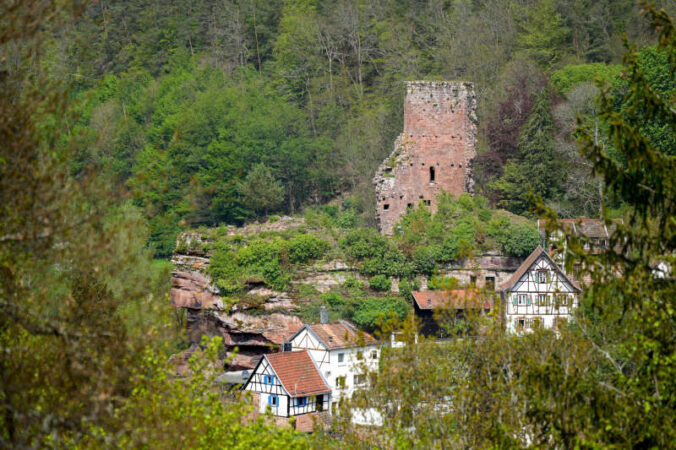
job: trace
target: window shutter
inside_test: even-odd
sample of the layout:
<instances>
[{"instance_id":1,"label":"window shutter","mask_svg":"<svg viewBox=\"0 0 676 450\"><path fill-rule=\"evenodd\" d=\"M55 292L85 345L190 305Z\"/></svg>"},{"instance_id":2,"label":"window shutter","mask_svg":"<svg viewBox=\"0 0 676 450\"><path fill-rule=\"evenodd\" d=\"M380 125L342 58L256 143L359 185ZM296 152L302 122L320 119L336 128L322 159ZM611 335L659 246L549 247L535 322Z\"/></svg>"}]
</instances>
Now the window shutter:
<instances>
[{"instance_id":1,"label":"window shutter","mask_svg":"<svg viewBox=\"0 0 676 450\"><path fill-rule=\"evenodd\" d=\"M531 304L531 300L530 296L527 296L527 305L530 305Z\"/></svg>"},{"instance_id":2,"label":"window shutter","mask_svg":"<svg viewBox=\"0 0 676 450\"><path fill-rule=\"evenodd\" d=\"M515 296L513 298L513 306L517 306L517 300L518 302L517 298L519 297Z\"/></svg>"}]
</instances>

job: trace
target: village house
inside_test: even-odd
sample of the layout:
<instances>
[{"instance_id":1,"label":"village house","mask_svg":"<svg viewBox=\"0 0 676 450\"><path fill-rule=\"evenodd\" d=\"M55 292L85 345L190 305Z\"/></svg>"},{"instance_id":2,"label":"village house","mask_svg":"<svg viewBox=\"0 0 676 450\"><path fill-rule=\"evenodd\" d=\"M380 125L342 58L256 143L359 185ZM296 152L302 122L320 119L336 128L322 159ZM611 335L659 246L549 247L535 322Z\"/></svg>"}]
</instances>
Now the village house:
<instances>
[{"instance_id":1,"label":"village house","mask_svg":"<svg viewBox=\"0 0 676 450\"><path fill-rule=\"evenodd\" d=\"M322 310L322 323L303 326L299 331L289 338L288 342L284 344L284 352L308 351L319 369L323 377L332 389L331 404L331 411L335 412L336 405L343 399L350 398L356 389L366 387L368 380L368 374L377 371L380 352L379 344L372 336L359 330L350 323L343 320L336 322L328 323L326 311Z\"/></svg>"},{"instance_id":2,"label":"village house","mask_svg":"<svg viewBox=\"0 0 676 450\"><path fill-rule=\"evenodd\" d=\"M414 300L414 313L421 323L420 333L427 337L446 337L453 333L451 329L446 329L439 324L440 320L447 321L449 326L462 325L470 311L477 313L489 313L492 308L492 302L488 299L482 300L480 291L476 289L456 289L443 291L416 291L412 293Z\"/></svg>"},{"instance_id":3,"label":"village house","mask_svg":"<svg viewBox=\"0 0 676 450\"><path fill-rule=\"evenodd\" d=\"M588 253L595 254L609 249L611 237L615 230L615 224L623 224L622 219L615 219L610 225L606 225L603 220L583 217L577 218L559 219L563 230L557 230L548 234L547 229L547 219L538 219L538 228L543 240L551 257L557 247L561 247L564 251L554 256L555 261L563 267L565 262L566 235L577 237L584 240L584 250Z\"/></svg>"},{"instance_id":4,"label":"village house","mask_svg":"<svg viewBox=\"0 0 676 450\"><path fill-rule=\"evenodd\" d=\"M511 333L527 331L539 326L546 328L556 328L567 321L578 304L578 297L581 291L580 286L568 277L541 246L538 246L529 256L508 281L501 286L501 294L504 304L504 314L506 331Z\"/></svg>"},{"instance_id":5,"label":"village house","mask_svg":"<svg viewBox=\"0 0 676 450\"><path fill-rule=\"evenodd\" d=\"M297 417L325 411L331 400L331 389L307 350L300 351L264 354L241 389L251 392L259 413L265 413L269 407L273 415L283 417L296 417L296 428L302 431L312 431L312 419ZM302 424L302 428L298 428L298 424Z\"/></svg>"}]
</instances>

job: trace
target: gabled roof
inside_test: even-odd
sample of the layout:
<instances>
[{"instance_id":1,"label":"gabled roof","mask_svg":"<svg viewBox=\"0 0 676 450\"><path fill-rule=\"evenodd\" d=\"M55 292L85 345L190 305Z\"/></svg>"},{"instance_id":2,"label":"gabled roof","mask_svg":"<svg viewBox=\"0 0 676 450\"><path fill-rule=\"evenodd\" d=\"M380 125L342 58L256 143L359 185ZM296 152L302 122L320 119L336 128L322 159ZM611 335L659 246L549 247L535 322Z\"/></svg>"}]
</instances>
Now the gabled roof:
<instances>
[{"instance_id":1,"label":"gabled roof","mask_svg":"<svg viewBox=\"0 0 676 450\"><path fill-rule=\"evenodd\" d=\"M333 350L377 345L377 340L367 333L357 329L353 324L343 320L336 322L320 324L305 325L288 340L291 341L305 329L312 334L329 350Z\"/></svg>"},{"instance_id":2,"label":"gabled roof","mask_svg":"<svg viewBox=\"0 0 676 450\"><path fill-rule=\"evenodd\" d=\"M266 359L277 376L284 388L291 397L299 397L332 392L330 388L320 373L307 350L302 351L284 352L264 355L263 359ZM258 365L250 377L250 380L258 368Z\"/></svg>"},{"instance_id":3,"label":"gabled roof","mask_svg":"<svg viewBox=\"0 0 676 450\"><path fill-rule=\"evenodd\" d=\"M512 289L526 272L534 265L541 256L544 256L549 262L552 267L576 290L580 293L581 289L577 282L570 279L551 258L543 248L539 245L526 259L512 276L504 283L499 287L502 292Z\"/></svg>"},{"instance_id":4,"label":"gabled roof","mask_svg":"<svg viewBox=\"0 0 676 450\"><path fill-rule=\"evenodd\" d=\"M456 309L472 309L491 308L490 302L486 302L482 303L479 297L479 291L476 289L454 289L456 290L438 291L414 291L412 294L417 305L422 310L430 310L442 307L448 307Z\"/></svg>"},{"instance_id":5,"label":"gabled roof","mask_svg":"<svg viewBox=\"0 0 676 450\"><path fill-rule=\"evenodd\" d=\"M568 233L595 239L607 239L612 235L615 229L614 223L623 224L623 219L614 219L610 225L606 226L603 220L583 217L578 218L560 219L563 230ZM538 219L538 227L541 234L545 235L545 226L547 222L545 219Z\"/></svg>"}]
</instances>

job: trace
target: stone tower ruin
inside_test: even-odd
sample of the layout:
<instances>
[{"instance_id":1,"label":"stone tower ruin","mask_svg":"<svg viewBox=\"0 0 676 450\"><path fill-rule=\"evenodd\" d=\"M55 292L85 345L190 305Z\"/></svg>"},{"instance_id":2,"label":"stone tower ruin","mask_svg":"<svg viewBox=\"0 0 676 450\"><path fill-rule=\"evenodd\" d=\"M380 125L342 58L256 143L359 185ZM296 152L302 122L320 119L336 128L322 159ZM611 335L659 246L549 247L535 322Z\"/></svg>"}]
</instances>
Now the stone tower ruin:
<instances>
[{"instance_id":1,"label":"stone tower ruin","mask_svg":"<svg viewBox=\"0 0 676 450\"><path fill-rule=\"evenodd\" d=\"M476 101L472 82L441 82L413 81L408 83L404 107L404 132L396 139L393 153L379 166L373 181L376 192L376 217L381 234L392 235L394 226L409 209L417 207L421 204L429 206L432 211L436 211L436 196L443 191L458 195L472 191L472 162L476 152Z\"/></svg>"}]
</instances>

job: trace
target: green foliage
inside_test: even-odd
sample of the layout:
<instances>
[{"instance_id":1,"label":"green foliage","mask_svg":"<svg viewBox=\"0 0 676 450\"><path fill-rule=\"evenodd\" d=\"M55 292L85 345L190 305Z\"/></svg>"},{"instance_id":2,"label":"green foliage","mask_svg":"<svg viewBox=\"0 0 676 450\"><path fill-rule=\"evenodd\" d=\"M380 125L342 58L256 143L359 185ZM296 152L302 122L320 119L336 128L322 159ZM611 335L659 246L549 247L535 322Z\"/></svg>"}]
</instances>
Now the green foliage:
<instances>
[{"instance_id":1,"label":"green foliage","mask_svg":"<svg viewBox=\"0 0 676 450\"><path fill-rule=\"evenodd\" d=\"M267 215L268 211L274 210L280 206L284 198L283 196L284 192L282 184L275 179L271 171L263 164L256 164L249 172L243 181L237 185L237 189L242 198L244 206L258 213L263 213Z\"/></svg>"},{"instance_id":2,"label":"green foliage","mask_svg":"<svg viewBox=\"0 0 676 450\"><path fill-rule=\"evenodd\" d=\"M499 204L510 211L519 214L525 214L531 207L529 192L548 200L555 199L560 193L561 178L554 175L561 172L561 162L554 149L552 136L553 126L550 109L549 93L543 92L537 97L532 111L525 124L520 130L518 142L518 157L505 165L503 177L495 183L494 188L501 192L502 199Z\"/></svg>"},{"instance_id":3,"label":"green foliage","mask_svg":"<svg viewBox=\"0 0 676 450\"><path fill-rule=\"evenodd\" d=\"M358 305L353 317L354 322L361 327L370 330L374 330L382 321L391 317L395 317L399 320L403 320L409 312L411 308L407 301L399 297L387 297L375 298L371 297L365 299Z\"/></svg>"},{"instance_id":4,"label":"green foliage","mask_svg":"<svg viewBox=\"0 0 676 450\"><path fill-rule=\"evenodd\" d=\"M524 258L530 254L541 242L541 237L536 227L526 224L514 224L510 226L505 237L501 243L506 254L513 256Z\"/></svg>"},{"instance_id":5,"label":"green foliage","mask_svg":"<svg viewBox=\"0 0 676 450\"><path fill-rule=\"evenodd\" d=\"M285 239L278 235L266 240L254 236L249 242L240 238L230 241L218 241L214 244L209 267L209 274L222 292L227 295L241 293L248 282L263 282L272 289L281 290L286 289L291 278L292 265L302 264L323 256L328 247L328 243L310 234L297 233L288 235Z\"/></svg>"},{"instance_id":6,"label":"green foliage","mask_svg":"<svg viewBox=\"0 0 676 450\"><path fill-rule=\"evenodd\" d=\"M622 66L616 65L609 65L602 63L589 63L591 64L569 65L553 72L551 78L551 84L562 94L567 94L574 86L578 84L595 80L610 84L615 84L619 79Z\"/></svg>"},{"instance_id":7,"label":"green foliage","mask_svg":"<svg viewBox=\"0 0 676 450\"><path fill-rule=\"evenodd\" d=\"M521 26L521 31L518 36L518 42L524 53L544 67L550 67L562 57L563 43L568 37L569 30L564 24L561 16L556 9L557 5L555 0L543 0L538 2L532 7L527 7L527 15Z\"/></svg>"},{"instance_id":8,"label":"green foliage","mask_svg":"<svg viewBox=\"0 0 676 450\"><path fill-rule=\"evenodd\" d=\"M340 245L347 255L355 259L362 259L378 257L382 256L388 248L388 241L374 229L368 228L361 228L350 232L350 233L340 240Z\"/></svg>"},{"instance_id":9,"label":"green foliage","mask_svg":"<svg viewBox=\"0 0 676 450\"><path fill-rule=\"evenodd\" d=\"M369 285L372 290L383 292L389 292L391 288L391 282L388 276L382 275L375 275L369 279Z\"/></svg>"},{"instance_id":10,"label":"green foliage","mask_svg":"<svg viewBox=\"0 0 676 450\"><path fill-rule=\"evenodd\" d=\"M301 234L287 242L289 262L294 263L304 263L312 259L320 258L328 248L328 243L310 234Z\"/></svg>"}]
</instances>

